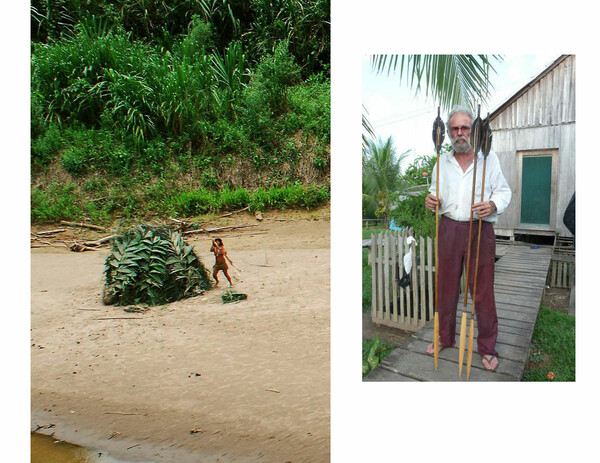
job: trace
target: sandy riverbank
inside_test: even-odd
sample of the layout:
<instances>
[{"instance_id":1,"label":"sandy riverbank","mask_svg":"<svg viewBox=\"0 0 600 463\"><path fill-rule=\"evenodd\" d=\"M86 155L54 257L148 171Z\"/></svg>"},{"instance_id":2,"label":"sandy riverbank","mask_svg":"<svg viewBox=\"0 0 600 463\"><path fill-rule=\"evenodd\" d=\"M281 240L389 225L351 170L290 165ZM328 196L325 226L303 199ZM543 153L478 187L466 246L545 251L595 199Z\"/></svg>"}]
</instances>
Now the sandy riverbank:
<instances>
[{"instance_id":1,"label":"sandy riverbank","mask_svg":"<svg viewBox=\"0 0 600 463\"><path fill-rule=\"evenodd\" d=\"M204 295L149 310L146 314L126 313L123 308L101 305L103 263L108 251L74 253L60 248L31 249L31 379L32 429L51 423L57 425L43 432L54 432L56 437L103 451L127 460L194 462L198 461L329 462L330 446L330 343L329 216L326 210L311 214L269 213L257 227L221 234L231 258L243 272L234 281L236 290L248 294L249 300L233 304L222 304L221 295L228 285L213 289ZM213 266L206 237L189 238L206 266ZM214 222L213 226L236 223L256 223L250 215L240 215Z\"/></svg>"}]
</instances>

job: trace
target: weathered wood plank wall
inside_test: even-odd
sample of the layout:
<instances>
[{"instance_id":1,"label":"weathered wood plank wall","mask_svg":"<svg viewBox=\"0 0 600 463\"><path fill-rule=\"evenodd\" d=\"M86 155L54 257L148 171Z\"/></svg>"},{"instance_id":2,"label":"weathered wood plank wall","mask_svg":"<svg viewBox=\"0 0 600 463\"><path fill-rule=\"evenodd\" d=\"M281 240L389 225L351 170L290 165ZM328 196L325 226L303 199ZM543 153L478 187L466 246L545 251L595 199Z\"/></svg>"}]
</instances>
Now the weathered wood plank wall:
<instances>
[{"instance_id":1,"label":"weathered wood plank wall","mask_svg":"<svg viewBox=\"0 0 600 463\"><path fill-rule=\"evenodd\" d=\"M565 57L554 67L527 88L516 94L513 101L509 100L506 105L491 115L491 122L494 135L492 149L497 153L505 176L513 192L513 199L505 212L499 217L495 227L497 234L512 235L515 229L520 229L520 159L517 153L521 153L557 150L555 171L556 175L553 202L552 219L548 229L556 232L561 236L572 236L562 222L564 211L575 189L575 109L576 90L575 85L575 55L570 55Z\"/></svg>"}]
</instances>

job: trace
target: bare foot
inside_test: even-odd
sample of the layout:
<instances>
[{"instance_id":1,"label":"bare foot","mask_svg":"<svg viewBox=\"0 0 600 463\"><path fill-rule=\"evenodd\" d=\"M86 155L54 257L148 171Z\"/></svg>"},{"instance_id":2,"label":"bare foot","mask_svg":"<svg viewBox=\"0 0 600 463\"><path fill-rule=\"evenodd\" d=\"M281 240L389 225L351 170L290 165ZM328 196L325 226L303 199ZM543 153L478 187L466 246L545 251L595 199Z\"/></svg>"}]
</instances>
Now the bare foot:
<instances>
[{"instance_id":1,"label":"bare foot","mask_svg":"<svg viewBox=\"0 0 600 463\"><path fill-rule=\"evenodd\" d=\"M430 355L434 355L434 344L432 343L427 346L426 353ZM438 353L442 351L445 347L440 343L438 347Z\"/></svg>"},{"instance_id":2,"label":"bare foot","mask_svg":"<svg viewBox=\"0 0 600 463\"><path fill-rule=\"evenodd\" d=\"M482 362L487 371L494 371L497 367L499 362L498 361L497 357L492 355L484 355L482 358Z\"/></svg>"}]
</instances>

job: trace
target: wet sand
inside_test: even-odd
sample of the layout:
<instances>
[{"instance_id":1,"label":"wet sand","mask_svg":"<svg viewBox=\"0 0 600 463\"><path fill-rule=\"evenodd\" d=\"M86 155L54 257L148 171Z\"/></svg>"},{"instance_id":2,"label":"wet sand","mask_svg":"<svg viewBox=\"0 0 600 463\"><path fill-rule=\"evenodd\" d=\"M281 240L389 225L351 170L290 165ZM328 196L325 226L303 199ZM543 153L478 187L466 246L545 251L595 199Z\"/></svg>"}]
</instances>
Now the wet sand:
<instances>
[{"instance_id":1,"label":"wet sand","mask_svg":"<svg viewBox=\"0 0 600 463\"><path fill-rule=\"evenodd\" d=\"M103 264L108 251L75 253L58 248L31 249L31 429L51 423L56 426L41 430L56 437L127 460L195 462L199 461L316 462L330 461L330 418L329 211L311 214L273 213L249 230L221 234L231 258L243 272L239 275L231 268L235 289L248 295L248 300L224 305L220 295L229 288L225 281L203 295L151 309L145 313L125 313L122 307L104 306L101 301ZM207 267L214 261L206 237L188 238ZM257 223L250 215L237 216L212 224Z\"/></svg>"}]
</instances>

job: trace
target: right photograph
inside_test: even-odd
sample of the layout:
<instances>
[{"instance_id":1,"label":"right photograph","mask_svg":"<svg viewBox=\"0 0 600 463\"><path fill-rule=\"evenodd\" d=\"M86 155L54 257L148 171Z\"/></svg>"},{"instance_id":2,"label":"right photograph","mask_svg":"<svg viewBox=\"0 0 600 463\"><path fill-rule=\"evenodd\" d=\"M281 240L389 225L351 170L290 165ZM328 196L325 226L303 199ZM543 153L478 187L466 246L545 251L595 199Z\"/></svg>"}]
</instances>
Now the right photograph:
<instances>
[{"instance_id":1,"label":"right photograph","mask_svg":"<svg viewBox=\"0 0 600 463\"><path fill-rule=\"evenodd\" d=\"M575 381L575 271L576 55L555 54L527 55L364 55L362 66L362 372L363 382L408 381L532 382Z\"/></svg>"}]
</instances>

